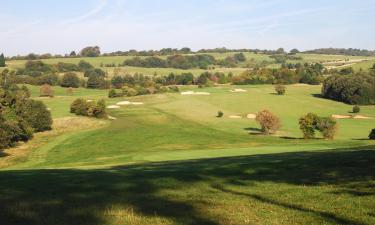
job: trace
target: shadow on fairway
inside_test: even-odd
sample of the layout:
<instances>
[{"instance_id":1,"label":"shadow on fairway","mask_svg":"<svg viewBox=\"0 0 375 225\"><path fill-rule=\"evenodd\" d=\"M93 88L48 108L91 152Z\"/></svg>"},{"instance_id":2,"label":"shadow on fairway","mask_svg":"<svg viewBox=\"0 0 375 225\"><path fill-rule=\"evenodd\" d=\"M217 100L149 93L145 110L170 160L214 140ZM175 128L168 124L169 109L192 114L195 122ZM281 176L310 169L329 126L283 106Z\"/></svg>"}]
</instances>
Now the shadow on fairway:
<instances>
[{"instance_id":1,"label":"shadow on fairway","mask_svg":"<svg viewBox=\"0 0 375 225\"><path fill-rule=\"evenodd\" d=\"M104 212L113 206L131 207L137 215L149 217L157 216L169 219L180 224L219 224L222 218L210 217L201 212L195 205L209 204L205 200L205 192L213 191L239 196L263 203L297 211L302 214L307 213L333 224L364 224L319 208L309 209L294 204L251 193L251 183L271 182L277 184L287 184L301 186L337 185L340 191L331 194L350 194L356 197L375 194L373 183L375 176L375 146L369 146L358 149L339 149L327 151L287 153L182 161L155 163L147 163L138 165L113 167L109 169L82 170L68 169L55 170L51 169L42 170L6 171L0 171L0 216L2 225L26 224L30 225L43 224L58 224L93 225L106 224ZM199 192L199 196L188 201L162 193L170 191L183 191L199 183L206 188ZM249 193L232 190L235 185L248 187Z\"/></svg>"}]
</instances>

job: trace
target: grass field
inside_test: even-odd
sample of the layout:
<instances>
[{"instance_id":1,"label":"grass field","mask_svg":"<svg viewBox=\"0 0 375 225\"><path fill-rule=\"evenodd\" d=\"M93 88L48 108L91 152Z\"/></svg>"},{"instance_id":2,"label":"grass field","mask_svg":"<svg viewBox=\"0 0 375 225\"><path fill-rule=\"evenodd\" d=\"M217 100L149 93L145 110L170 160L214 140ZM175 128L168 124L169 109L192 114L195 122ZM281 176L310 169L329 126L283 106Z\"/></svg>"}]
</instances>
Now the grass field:
<instances>
[{"instance_id":1,"label":"grass field","mask_svg":"<svg viewBox=\"0 0 375 225\"><path fill-rule=\"evenodd\" d=\"M339 130L335 140L302 140L297 118L309 112L315 112L322 116L329 116L333 114L350 114L351 106L317 97L321 86L289 85L285 96L276 96L272 86L240 86L248 92L240 93L231 93L232 86L212 87L198 90L212 93L207 96L185 96L178 94L155 95L134 97L129 100L144 102L142 106L127 106L109 111L110 115L118 119L98 125L87 125L101 120L81 120L69 113L69 105L77 96L93 99L105 98L108 105L130 98L107 99L107 91L99 90L75 89L73 96L67 95L65 89L55 86L55 98L42 98L49 108L58 124L68 126L70 119L61 124L62 118L73 117L71 129L39 137L24 145L31 146L17 161L17 151L7 150L0 159L0 206L0 224L197 224L375 224L375 191L375 142L366 139L370 129L375 128L375 106L361 106L361 114L373 119L339 119ZM230 115L246 115L263 109L269 109L280 117L282 124L281 132L269 137L259 135L259 127L253 119L230 119ZM38 96L38 87L30 86L34 97ZM224 118L215 118L218 110L224 111ZM14 153L15 159L4 163ZM184 87L183 90L192 90L197 87Z\"/></svg>"},{"instance_id":2,"label":"grass field","mask_svg":"<svg viewBox=\"0 0 375 225\"><path fill-rule=\"evenodd\" d=\"M301 53L297 55L303 58L300 60L288 60L289 63L313 63L315 62L324 63L336 61L351 60L370 60L368 61L360 61L353 63L347 64L357 70L361 68L365 70L369 69L375 62L375 57L350 56L336 55L306 54ZM130 67L102 67L103 70L107 71L110 77L113 76L115 68L120 68L121 72L129 74L141 73L147 75L151 75L155 74L162 75L167 75L172 72L178 74L186 72L190 72L197 76L206 71L201 69L191 69L187 70L168 68L152 68ZM132 58L134 56L107 56L103 57L60 58L44 59L42 61L48 64L57 64L58 62L62 62L78 64L79 60L84 60L90 63L96 67L100 67L103 64L115 64L116 66L124 62L124 60ZM251 61L255 63L260 63L264 61L271 63L267 68L277 68L281 66L280 64L276 64L272 58L268 55L262 54L257 54L246 52L245 55L248 61L241 64L244 67ZM231 72L236 75L241 73L247 69L245 68L223 68L217 67L214 69L207 70L211 72L222 72L227 73ZM12 60L7 62L8 68L14 69L24 67L26 60ZM233 56L234 53L231 52L227 53L206 53L213 56L217 59L223 59L229 56ZM165 58L168 56L161 56L161 58Z\"/></svg>"}]
</instances>

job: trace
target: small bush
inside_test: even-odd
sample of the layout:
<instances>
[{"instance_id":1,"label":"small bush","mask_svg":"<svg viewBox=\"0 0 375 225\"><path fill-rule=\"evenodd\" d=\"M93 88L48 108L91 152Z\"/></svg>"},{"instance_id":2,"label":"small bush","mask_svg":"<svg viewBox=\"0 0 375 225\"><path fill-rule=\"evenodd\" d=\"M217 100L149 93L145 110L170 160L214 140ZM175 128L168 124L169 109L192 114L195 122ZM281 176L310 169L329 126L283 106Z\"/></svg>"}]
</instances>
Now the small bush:
<instances>
[{"instance_id":1,"label":"small bush","mask_svg":"<svg viewBox=\"0 0 375 225\"><path fill-rule=\"evenodd\" d=\"M268 135L272 133L275 133L281 126L279 118L268 110L264 110L260 112L259 112L256 117L256 121L261 125L261 129L263 133L263 134Z\"/></svg>"},{"instance_id":2,"label":"small bush","mask_svg":"<svg viewBox=\"0 0 375 225\"><path fill-rule=\"evenodd\" d=\"M360 107L356 105L356 106L353 107L352 112L355 113L359 113L360 111Z\"/></svg>"},{"instance_id":3,"label":"small bush","mask_svg":"<svg viewBox=\"0 0 375 225\"><path fill-rule=\"evenodd\" d=\"M325 139L333 139L335 134L336 134L337 128L337 122L334 118L328 117L322 117L321 119L320 117L317 126L317 128L322 134Z\"/></svg>"},{"instance_id":4,"label":"small bush","mask_svg":"<svg viewBox=\"0 0 375 225\"><path fill-rule=\"evenodd\" d=\"M302 131L304 139L311 139L315 137L315 132L318 122L319 118L316 114L312 113L309 113L303 117L302 116L299 120L300 130Z\"/></svg>"},{"instance_id":5,"label":"small bush","mask_svg":"<svg viewBox=\"0 0 375 225\"><path fill-rule=\"evenodd\" d=\"M108 94L109 99L110 98L114 98L117 97L117 93L115 89L110 89L109 93Z\"/></svg>"},{"instance_id":6,"label":"small bush","mask_svg":"<svg viewBox=\"0 0 375 225\"><path fill-rule=\"evenodd\" d=\"M78 115L91 117L102 118L106 117L107 113L106 112L106 105L104 100L100 100L96 103L97 102L88 102L88 101L81 98L79 98L72 102L72 103L70 107L70 112L75 114Z\"/></svg>"},{"instance_id":7,"label":"small bush","mask_svg":"<svg viewBox=\"0 0 375 225\"><path fill-rule=\"evenodd\" d=\"M286 87L283 85L279 84L275 86L275 90L278 95L284 95L286 91Z\"/></svg>"},{"instance_id":8,"label":"small bush","mask_svg":"<svg viewBox=\"0 0 375 225\"><path fill-rule=\"evenodd\" d=\"M336 134L337 128L337 122L334 118L328 117L320 117L313 113L309 113L305 116L300 118L299 121L300 128L303 134L305 139L310 139L315 138L315 131L317 130L322 133L323 137L326 139L333 139L335 134Z\"/></svg>"},{"instance_id":9,"label":"small bush","mask_svg":"<svg viewBox=\"0 0 375 225\"><path fill-rule=\"evenodd\" d=\"M375 128L373 129L372 130L369 135L369 139L374 140L375 140Z\"/></svg>"},{"instance_id":10,"label":"small bush","mask_svg":"<svg viewBox=\"0 0 375 225\"><path fill-rule=\"evenodd\" d=\"M40 95L38 96L43 97L53 97L54 95L54 93L50 85L46 84L45 84L41 86L40 89Z\"/></svg>"},{"instance_id":11,"label":"small bush","mask_svg":"<svg viewBox=\"0 0 375 225\"><path fill-rule=\"evenodd\" d=\"M218 111L217 116L219 118L223 117L224 115L224 113L222 111Z\"/></svg>"},{"instance_id":12,"label":"small bush","mask_svg":"<svg viewBox=\"0 0 375 225\"><path fill-rule=\"evenodd\" d=\"M61 87L67 87L78 88L80 85L80 80L76 74L72 72L67 72L69 73L65 73L61 81Z\"/></svg>"}]
</instances>

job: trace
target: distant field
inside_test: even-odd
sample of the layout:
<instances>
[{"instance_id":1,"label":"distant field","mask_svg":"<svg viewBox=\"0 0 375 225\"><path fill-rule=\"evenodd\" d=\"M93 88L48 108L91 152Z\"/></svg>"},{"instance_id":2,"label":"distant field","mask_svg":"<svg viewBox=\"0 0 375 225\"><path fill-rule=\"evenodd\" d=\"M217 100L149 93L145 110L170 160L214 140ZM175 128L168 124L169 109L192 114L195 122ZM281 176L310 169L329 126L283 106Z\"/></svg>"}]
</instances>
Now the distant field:
<instances>
[{"instance_id":1,"label":"distant field","mask_svg":"<svg viewBox=\"0 0 375 225\"><path fill-rule=\"evenodd\" d=\"M375 62L375 57L346 56L338 55L301 54L297 55L302 57L302 60L289 60L290 63L311 63L315 62L324 63L331 63L337 61L348 64L348 66L352 66L355 70L359 70L359 68L366 69L370 68ZM77 64L81 60L87 61L96 67L100 67L101 64L113 64L117 65L122 63L126 59L132 58L132 56L109 56L105 57L96 57L92 58L88 57L82 58L62 58L44 59L42 61L48 64L56 64L59 62L64 62ZM139 73L150 75L156 74L161 75L167 75L172 72L175 73L191 72L196 76L208 70L197 69L191 69L187 70L168 68L150 68L128 67L120 67L120 69L126 73L132 74ZM276 68L280 67L280 64L272 63L275 61L267 55L250 53L244 53L247 58L247 62L242 63L242 66L246 66L247 63L251 62L256 63L260 63L264 61L271 63L267 68ZM223 72L227 73L231 72L236 75L241 73L247 69L245 68L223 68L218 67L207 71L213 72ZM7 61L8 68L22 68L27 60L14 60L12 61ZM225 57L232 56L236 53L206 53L213 56L217 59L224 59ZM102 69L108 72L109 76L113 76L114 67L102 67ZM354 63L350 62L352 59L357 61ZM366 62L360 62L364 60L371 60ZM161 58L165 58L168 56L164 56ZM350 60L347 62L344 60Z\"/></svg>"}]
</instances>

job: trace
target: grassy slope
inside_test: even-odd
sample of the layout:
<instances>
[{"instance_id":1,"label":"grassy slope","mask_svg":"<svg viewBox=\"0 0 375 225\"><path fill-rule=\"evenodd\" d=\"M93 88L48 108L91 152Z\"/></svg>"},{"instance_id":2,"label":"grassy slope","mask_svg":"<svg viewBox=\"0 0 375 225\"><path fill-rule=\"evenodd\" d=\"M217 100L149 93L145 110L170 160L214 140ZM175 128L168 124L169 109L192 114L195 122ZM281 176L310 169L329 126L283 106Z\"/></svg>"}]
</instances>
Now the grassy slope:
<instances>
[{"instance_id":1,"label":"grassy slope","mask_svg":"<svg viewBox=\"0 0 375 225\"><path fill-rule=\"evenodd\" d=\"M111 126L92 131L82 132L78 135L73 135L68 141L64 140L57 145L45 146L43 151L49 152L42 161L34 160L32 154L29 162L15 166L21 168L65 167L114 165L126 163L137 163L145 161L156 161L190 159L221 156L242 155L277 152L305 150L316 150L346 146L366 145L370 142L355 140L366 137L374 124L374 119L366 120L339 120L339 132L335 141L328 142L323 140L306 141L297 139L301 136L298 127L298 118L309 112L315 112L322 116L329 116L333 114L348 114L352 106L311 96L319 92L320 86L288 86L288 95L282 96L273 95L273 86L247 86L247 93L229 93L230 87L207 88L203 90L213 93L209 96L184 96L176 94L137 97L132 100L145 102L145 106L132 106L110 111L111 115L119 118ZM281 119L283 126L278 137L264 137L249 133L256 133L258 125L252 119L229 119L229 115L245 115L249 113L254 113L263 109L269 109L277 114ZM69 105L75 97L67 96L50 99L43 99L56 117L68 116ZM375 117L375 106L362 106L362 115ZM90 99L98 99L100 94L105 95L104 91L85 90ZM225 114L224 118L219 119L215 117L218 110L223 110ZM110 99L107 104L113 104L123 99ZM56 87L56 93L63 91ZM77 96L83 93L76 91Z\"/></svg>"},{"instance_id":2,"label":"grassy slope","mask_svg":"<svg viewBox=\"0 0 375 225\"><path fill-rule=\"evenodd\" d=\"M335 141L293 139L300 137L297 122L298 116L311 111L321 115L346 114L352 108L348 105L314 97L320 91L320 86L288 86L286 97L273 95L273 86L246 86L247 93L229 93L230 87L208 88L201 90L211 92L211 96L184 96L173 94L137 97L130 100L146 102L144 106L133 106L111 111L111 115L119 119L100 129L68 133L33 151L25 162L0 171L0 204L5 206L0 212L3 224L252 224L374 224L374 172L375 158L373 142L358 139L366 137L375 120L340 120L339 134ZM249 119L228 119L228 115L253 113L264 108L270 109L280 116L283 126L280 135L287 138L261 136L249 133L256 133L257 124ZM106 96L106 91L80 89L75 92L75 96L56 97L52 99L43 99L52 110L54 117L67 116L70 102L77 96L86 95L93 99ZM375 106L363 106L362 114L375 117ZM225 117L220 119L215 117L217 110L224 110ZM63 88L55 88L56 95L66 95ZM111 99L108 105L123 99ZM37 88L33 88L33 95L37 95Z\"/></svg>"}]
</instances>

